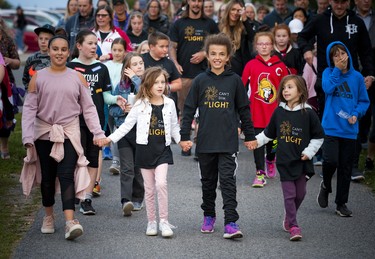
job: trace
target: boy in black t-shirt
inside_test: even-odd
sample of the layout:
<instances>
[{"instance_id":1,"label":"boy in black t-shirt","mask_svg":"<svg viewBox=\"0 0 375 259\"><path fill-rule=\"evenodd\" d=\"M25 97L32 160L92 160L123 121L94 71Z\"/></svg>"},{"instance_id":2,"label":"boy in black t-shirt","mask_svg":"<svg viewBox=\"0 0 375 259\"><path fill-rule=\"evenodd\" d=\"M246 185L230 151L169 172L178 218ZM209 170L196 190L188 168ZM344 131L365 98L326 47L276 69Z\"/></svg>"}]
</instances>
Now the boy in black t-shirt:
<instances>
[{"instance_id":1,"label":"boy in black t-shirt","mask_svg":"<svg viewBox=\"0 0 375 259\"><path fill-rule=\"evenodd\" d=\"M167 71L169 75L168 81L169 85L169 92L175 92L181 89L182 84L181 81L181 76L178 71L173 61L170 60L167 55L168 53L170 41L169 37L163 33L159 32L154 32L149 35L148 39L148 43L151 51L142 55L146 69L149 67L157 66L161 67ZM172 93L172 99L174 99L174 95ZM176 104L178 100L174 100Z\"/></svg>"}]
</instances>

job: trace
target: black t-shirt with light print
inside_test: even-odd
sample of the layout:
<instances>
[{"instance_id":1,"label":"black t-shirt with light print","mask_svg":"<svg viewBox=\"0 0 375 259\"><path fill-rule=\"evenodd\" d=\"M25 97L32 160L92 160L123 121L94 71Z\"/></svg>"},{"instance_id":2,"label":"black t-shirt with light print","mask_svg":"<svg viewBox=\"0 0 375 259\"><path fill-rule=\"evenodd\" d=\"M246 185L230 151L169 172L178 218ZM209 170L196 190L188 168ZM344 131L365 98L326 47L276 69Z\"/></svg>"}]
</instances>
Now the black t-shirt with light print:
<instances>
[{"instance_id":1,"label":"black t-shirt with light print","mask_svg":"<svg viewBox=\"0 0 375 259\"><path fill-rule=\"evenodd\" d=\"M215 34L219 32L217 25L212 19L208 18L193 19L187 18L181 18L172 24L169 32L169 36L172 41L177 43L177 59L178 63L182 66L183 70L182 78L193 78L203 71L207 68L207 61L204 59L200 64L193 64L189 62L193 54L202 50L206 36L211 34Z\"/></svg>"},{"instance_id":2,"label":"black t-shirt with light print","mask_svg":"<svg viewBox=\"0 0 375 259\"><path fill-rule=\"evenodd\" d=\"M281 181L293 181L299 179L302 174L314 174L314 168L312 160L301 160L302 151L309 145L311 139L319 139L324 138L324 132L319 119L315 111L310 108L289 111L279 106L274 112L268 125L264 132L267 137L278 140L278 146L276 151L277 159L276 165L279 173Z\"/></svg>"},{"instance_id":3,"label":"black t-shirt with light print","mask_svg":"<svg viewBox=\"0 0 375 259\"><path fill-rule=\"evenodd\" d=\"M182 124L180 133L182 142L190 139L191 123L197 107L199 110L199 129L197 137L196 153L233 153L238 151L238 133L239 119L241 120L242 126L245 136L245 141L255 140L255 135L250 113L249 103L244 86L240 77L231 70L226 70L219 75L212 73L208 68L205 72L200 74L193 80L191 88L185 102Z\"/></svg>"},{"instance_id":4,"label":"black t-shirt with light print","mask_svg":"<svg viewBox=\"0 0 375 259\"><path fill-rule=\"evenodd\" d=\"M96 107L102 128L103 128L105 124L104 107L104 103L103 92L107 91L111 91L112 88L108 70L106 66L100 62L96 62L89 65L83 64L76 61L72 61L67 64L67 67L71 68L79 72L83 75L86 80L91 91L91 95L94 103ZM81 117L81 125L85 125Z\"/></svg>"}]
</instances>

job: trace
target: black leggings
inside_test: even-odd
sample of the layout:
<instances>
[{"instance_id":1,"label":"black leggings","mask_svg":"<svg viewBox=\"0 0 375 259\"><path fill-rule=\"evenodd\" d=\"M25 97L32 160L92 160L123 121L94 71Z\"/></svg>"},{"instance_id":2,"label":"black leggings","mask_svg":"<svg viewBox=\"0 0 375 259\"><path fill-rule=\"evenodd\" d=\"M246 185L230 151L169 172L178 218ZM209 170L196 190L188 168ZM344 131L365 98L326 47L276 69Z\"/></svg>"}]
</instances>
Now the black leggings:
<instances>
[{"instance_id":1,"label":"black leggings","mask_svg":"<svg viewBox=\"0 0 375 259\"><path fill-rule=\"evenodd\" d=\"M36 140L35 145L39 158L41 167L42 179L41 183L42 203L44 207L50 207L54 205L55 201L55 187L56 177L58 177L60 183L62 204L63 210L75 210L75 203L74 173L76 166L78 156L70 140L65 139L64 146L64 159L58 163L58 162L49 155L54 143L47 140Z\"/></svg>"}]
</instances>

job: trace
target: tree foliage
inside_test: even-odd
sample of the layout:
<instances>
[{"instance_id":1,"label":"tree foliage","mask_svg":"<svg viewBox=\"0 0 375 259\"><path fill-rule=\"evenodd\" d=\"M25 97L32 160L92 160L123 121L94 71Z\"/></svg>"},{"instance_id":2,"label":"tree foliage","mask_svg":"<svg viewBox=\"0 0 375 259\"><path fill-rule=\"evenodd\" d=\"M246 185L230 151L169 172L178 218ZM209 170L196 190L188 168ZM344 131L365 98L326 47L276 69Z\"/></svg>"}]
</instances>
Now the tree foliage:
<instances>
[{"instance_id":1,"label":"tree foliage","mask_svg":"<svg viewBox=\"0 0 375 259\"><path fill-rule=\"evenodd\" d=\"M8 9L12 8L12 5L6 0L0 0L0 8L3 9Z\"/></svg>"}]
</instances>

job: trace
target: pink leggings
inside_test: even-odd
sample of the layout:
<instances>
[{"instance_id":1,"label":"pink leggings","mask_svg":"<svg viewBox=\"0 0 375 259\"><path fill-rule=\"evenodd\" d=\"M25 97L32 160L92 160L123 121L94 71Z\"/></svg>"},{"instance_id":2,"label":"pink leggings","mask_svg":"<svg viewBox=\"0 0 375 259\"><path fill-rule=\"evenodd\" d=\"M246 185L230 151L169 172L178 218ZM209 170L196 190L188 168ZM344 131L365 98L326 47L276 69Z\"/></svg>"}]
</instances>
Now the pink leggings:
<instances>
[{"instance_id":1,"label":"pink leggings","mask_svg":"<svg viewBox=\"0 0 375 259\"><path fill-rule=\"evenodd\" d=\"M167 180L168 164L165 163L158 166L154 169L145 169L141 168L141 173L143 177L144 182L145 196L145 202L148 220L149 221L156 221L155 191L157 192L159 215L160 220L168 220L168 197Z\"/></svg>"}]
</instances>

